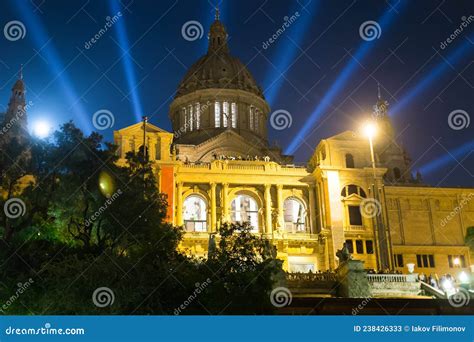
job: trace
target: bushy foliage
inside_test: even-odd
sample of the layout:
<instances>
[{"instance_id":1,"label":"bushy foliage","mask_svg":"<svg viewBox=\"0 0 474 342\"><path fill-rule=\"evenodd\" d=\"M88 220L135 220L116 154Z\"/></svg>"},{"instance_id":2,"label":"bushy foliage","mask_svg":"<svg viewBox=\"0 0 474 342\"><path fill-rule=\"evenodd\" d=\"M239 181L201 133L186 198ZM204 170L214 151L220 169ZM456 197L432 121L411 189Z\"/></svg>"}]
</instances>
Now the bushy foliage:
<instances>
[{"instance_id":1,"label":"bushy foliage","mask_svg":"<svg viewBox=\"0 0 474 342\"><path fill-rule=\"evenodd\" d=\"M248 224L228 224L221 227L216 238L211 241L211 253L207 259L194 259L180 252L178 247L183 235L182 229L167 222L167 199L158 189L152 165L142 153L128 153L126 165L118 165L114 146L103 142L101 136L94 133L87 137L71 123L67 123L56 133L51 141L31 141L28 147L28 169L34 180L21 192L11 192L26 204L26 214L14 220L4 216L0 226L3 236L0 251L0 313L8 314L258 314L271 312L268 295L281 272L281 262L276 260L273 246L267 241L253 234ZM113 293L114 303L103 307L93 304L93 292L104 286ZM35 281L17 297L17 288L29 280ZM3 185L11 181L3 180Z\"/></svg>"}]
</instances>

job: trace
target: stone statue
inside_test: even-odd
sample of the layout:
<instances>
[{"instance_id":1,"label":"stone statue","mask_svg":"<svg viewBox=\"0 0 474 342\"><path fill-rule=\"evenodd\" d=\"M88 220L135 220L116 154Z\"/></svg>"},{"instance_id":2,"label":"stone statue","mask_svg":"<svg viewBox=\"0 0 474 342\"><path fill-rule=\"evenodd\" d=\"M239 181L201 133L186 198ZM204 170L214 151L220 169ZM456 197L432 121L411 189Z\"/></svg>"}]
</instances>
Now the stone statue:
<instances>
[{"instance_id":1,"label":"stone statue","mask_svg":"<svg viewBox=\"0 0 474 342\"><path fill-rule=\"evenodd\" d=\"M343 248L337 251L336 254L336 255L339 259L339 261L340 263L345 262L352 259L352 257L347 247L346 243L343 243Z\"/></svg>"}]
</instances>

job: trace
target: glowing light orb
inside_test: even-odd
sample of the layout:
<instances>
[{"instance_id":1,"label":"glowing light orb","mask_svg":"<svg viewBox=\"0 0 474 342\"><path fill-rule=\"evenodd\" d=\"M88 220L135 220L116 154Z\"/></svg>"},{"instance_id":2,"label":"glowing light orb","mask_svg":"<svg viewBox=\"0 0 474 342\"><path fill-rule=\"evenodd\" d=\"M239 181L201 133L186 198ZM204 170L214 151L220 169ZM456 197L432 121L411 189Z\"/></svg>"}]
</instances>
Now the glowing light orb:
<instances>
[{"instance_id":1,"label":"glowing light orb","mask_svg":"<svg viewBox=\"0 0 474 342\"><path fill-rule=\"evenodd\" d=\"M459 279L460 283L465 284L465 283L469 283L469 277L467 273L463 271L459 274Z\"/></svg>"},{"instance_id":2,"label":"glowing light orb","mask_svg":"<svg viewBox=\"0 0 474 342\"><path fill-rule=\"evenodd\" d=\"M101 171L98 179L99 189L103 196L107 197L105 198L110 198L114 194L116 189L115 182L114 178L106 171Z\"/></svg>"},{"instance_id":3,"label":"glowing light orb","mask_svg":"<svg viewBox=\"0 0 474 342\"><path fill-rule=\"evenodd\" d=\"M365 125L363 130L365 135L370 139L371 139L375 136L377 131L377 127L376 127L375 123L370 122Z\"/></svg>"},{"instance_id":4,"label":"glowing light orb","mask_svg":"<svg viewBox=\"0 0 474 342\"><path fill-rule=\"evenodd\" d=\"M39 121L33 124L33 134L38 137L42 139L47 137L50 133L51 129L51 125L46 121Z\"/></svg>"}]
</instances>

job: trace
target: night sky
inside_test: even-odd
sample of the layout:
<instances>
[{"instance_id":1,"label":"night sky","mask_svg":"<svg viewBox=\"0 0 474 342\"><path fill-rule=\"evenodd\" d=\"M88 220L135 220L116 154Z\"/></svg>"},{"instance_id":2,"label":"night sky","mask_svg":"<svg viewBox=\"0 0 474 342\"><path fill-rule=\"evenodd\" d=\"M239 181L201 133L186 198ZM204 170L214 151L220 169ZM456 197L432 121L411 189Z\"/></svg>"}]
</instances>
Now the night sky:
<instances>
[{"instance_id":1,"label":"night sky","mask_svg":"<svg viewBox=\"0 0 474 342\"><path fill-rule=\"evenodd\" d=\"M292 125L284 130L269 129L269 140L295 155L295 160L302 163L308 160L319 140L349 129L357 131L377 100L377 82L381 85L382 95L390 104L391 116L399 135L398 140L407 148L414 162L413 171L420 170L428 184L445 186L474 186L474 121L474 55L474 1L380 1L300 1L225 0L220 2L221 19L227 27L231 52L247 66L263 89L273 111L282 109L291 113ZM181 0L140 1L136 0L111 1L9 0L1 3L0 22L3 34L0 38L0 112L5 110L19 67L23 62L28 101L33 103L28 110L30 123L46 119L56 127L70 119L87 132L94 130L92 115L102 108L110 111L115 118L114 127L100 132L110 141L113 131L135 123L142 114L150 115L152 123L167 130L172 130L167 109L185 72L207 49L207 31L214 18L213 1ZM197 21L203 28L202 37L195 40L183 39L182 26L189 21ZM13 21L19 21L25 28L19 37L9 36L3 29ZM291 16L297 17L273 43L264 45ZM119 19L91 45L91 40L114 14ZM375 37L360 32L361 24L375 20Z\"/></svg>"}]
</instances>

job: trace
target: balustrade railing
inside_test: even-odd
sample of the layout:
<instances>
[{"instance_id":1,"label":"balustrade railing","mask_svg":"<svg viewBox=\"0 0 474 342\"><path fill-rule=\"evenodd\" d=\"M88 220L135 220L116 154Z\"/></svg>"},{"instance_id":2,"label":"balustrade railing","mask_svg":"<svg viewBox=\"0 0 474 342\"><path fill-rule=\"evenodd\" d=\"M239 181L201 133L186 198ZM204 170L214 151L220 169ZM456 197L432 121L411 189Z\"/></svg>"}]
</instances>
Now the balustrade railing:
<instances>
[{"instance_id":1,"label":"balustrade railing","mask_svg":"<svg viewBox=\"0 0 474 342\"><path fill-rule=\"evenodd\" d=\"M306 282L310 281L311 282L332 281L336 281L336 274L327 272L325 273L286 273L286 277L288 281L292 281L297 282L302 281Z\"/></svg>"},{"instance_id":2,"label":"balustrade railing","mask_svg":"<svg viewBox=\"0 0 474 342\"><path fill-rule=\"evenodd\" d=\"M400 283L411 282L415 282L416 280L416 276L414 275L392 274L367 274L368 281L371 282L381 282L385 283L390 282L396 282Z\"/></svg>"}]
</instances>

